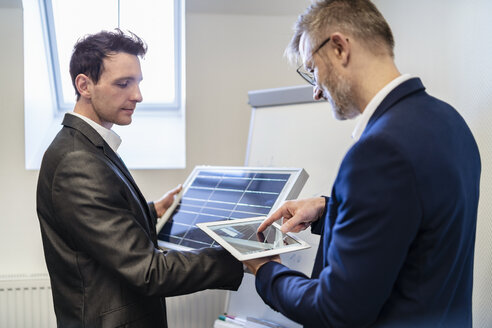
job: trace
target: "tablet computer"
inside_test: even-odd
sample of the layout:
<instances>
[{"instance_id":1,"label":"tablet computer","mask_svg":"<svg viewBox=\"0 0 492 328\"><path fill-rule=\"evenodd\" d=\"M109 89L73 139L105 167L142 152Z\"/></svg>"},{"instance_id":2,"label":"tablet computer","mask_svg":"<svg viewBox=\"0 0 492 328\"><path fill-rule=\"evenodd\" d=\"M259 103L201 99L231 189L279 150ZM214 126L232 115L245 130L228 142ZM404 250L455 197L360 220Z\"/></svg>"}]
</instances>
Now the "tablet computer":
<instances>
[{"instance_id":1,"label":"tablet computer","mask_svg":"<svg viewBox=\"0 0 492 328\"><path fill-rule=\"evenodd\" d=\"M261 233L257 233L257 229L266 217L257 217L242 219L199 223L195 224L239 260L241 261L284 253L308 248L311 246L297 237L289 233L282 233L278 224L274 223Z\"/></svg>"}]
</instances>

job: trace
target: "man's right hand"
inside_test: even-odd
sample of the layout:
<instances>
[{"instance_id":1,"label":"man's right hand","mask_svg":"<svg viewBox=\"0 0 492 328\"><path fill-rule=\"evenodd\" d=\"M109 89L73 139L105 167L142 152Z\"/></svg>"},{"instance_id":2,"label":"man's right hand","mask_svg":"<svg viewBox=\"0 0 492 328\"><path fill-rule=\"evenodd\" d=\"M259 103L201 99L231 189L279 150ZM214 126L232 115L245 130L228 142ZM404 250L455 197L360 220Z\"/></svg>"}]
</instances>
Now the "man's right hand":
<instances>
[{"instance_id":1,"label":"man's right hand","mask_svg":"<svg viewBox=\"0 0 492 328\"><path fill-rule=\"evenodd\" d=\"M257 231L262 232L263 231L274 222L283 217L283 220L281 228L282 232L298 232L304 230L312 224L310 223L317 221L324 211L326 202L324 196L300 200L291 200L286 202L260 225Z\"/></svg>"}]
</instances>

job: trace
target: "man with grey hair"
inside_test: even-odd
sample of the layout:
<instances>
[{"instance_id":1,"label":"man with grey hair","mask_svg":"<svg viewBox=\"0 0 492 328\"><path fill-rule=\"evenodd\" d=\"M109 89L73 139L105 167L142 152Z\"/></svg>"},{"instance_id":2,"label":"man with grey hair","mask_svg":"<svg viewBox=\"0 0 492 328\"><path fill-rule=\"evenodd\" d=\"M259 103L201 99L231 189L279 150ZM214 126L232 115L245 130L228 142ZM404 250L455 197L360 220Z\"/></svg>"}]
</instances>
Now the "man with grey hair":
<instances>
[{"instance_id":1,"label":"man with grey hair","mask_svg":"<svg viewBox=\"0 0 492 328\"><path fill-rule=\"evenodd\" d=\"M382 15L369 0L327 0L313 3L297 21L294 36L287 50L289 57L303 61L297 72L314 87L314 99L328 99L337 119L347 119L362 115L353 134L355 142L342 161L330 197L321 197L287 202L266 220L258 230L262 231L273 222L283 218L282 230L297 232L311 226L312 232L322 235L311 279L282 265L279 257L250 260L244 263L256 276L256 288L263 300L275 310L308 327L472 327L472 297L474 247L481 166L478 148L473 136L462 117L449 105L427 94L419 78L400 74L394 62L392 31Z\"/></svg>"}]
</instances>

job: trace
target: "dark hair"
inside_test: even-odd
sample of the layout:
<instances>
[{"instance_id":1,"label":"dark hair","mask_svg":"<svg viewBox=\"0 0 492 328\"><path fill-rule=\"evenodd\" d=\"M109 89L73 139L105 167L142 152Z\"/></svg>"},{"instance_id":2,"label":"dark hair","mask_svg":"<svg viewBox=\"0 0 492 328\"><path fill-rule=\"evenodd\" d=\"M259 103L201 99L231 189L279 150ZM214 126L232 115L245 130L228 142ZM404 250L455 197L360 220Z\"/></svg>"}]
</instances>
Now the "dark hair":
<instances>
[{"instance_id":1,"label":"dark hair","mask_svg":"<svg viewBox=\"0 0 492 328\"><path fill-rule=\"evenodd\" d=\"M371 1L367 0L320 0L315 2L308 8L304 14L300 15L294 27L294 34L286 50L286 55L294 62L298 59L300 42L302 35L306 34L313 43L321 42L326 37L326 33L332 33L336 31L346 33L358 38L363 43L374 53L386 53L393 57L394 40L390 27L382 15Z\"/></svg>"},{"instance_id":2,"label":"dark hair","mask_svg":"<svg viewBox=\"0 0 492 328\"><path fill-rule=\"evenodd\" d=\"M78 101L80 96L75 84L75 78L80 74L85 74L95 83L97 83L104 69L103 60L109 55L122 52L141 57L145 55L147 48L145 42L132 32L126 33L119 29L112 31L102 31L98 33L87 35L77 41L73 50L70 62L70 73L73 85L75 90Z\"/></svg>"}]
</instances>

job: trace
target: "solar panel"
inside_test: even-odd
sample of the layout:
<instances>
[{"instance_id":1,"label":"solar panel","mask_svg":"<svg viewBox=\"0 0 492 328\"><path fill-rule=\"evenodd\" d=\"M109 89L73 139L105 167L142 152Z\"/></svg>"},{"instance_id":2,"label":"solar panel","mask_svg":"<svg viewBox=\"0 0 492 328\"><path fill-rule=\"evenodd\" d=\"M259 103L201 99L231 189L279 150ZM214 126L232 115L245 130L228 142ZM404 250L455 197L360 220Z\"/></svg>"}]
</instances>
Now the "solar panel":
<instances>
[{"instance_id":1,"label":"solar panel","mask_svg":"<svg viewBox=\"0 0 492 328\"><path fill-rule=\"evenodd\" d=\"M296 168L262 168L240 167L197 166L185 182L180 196L157 224L158 237L160 246L166 248L185 250L214 246L218 244L194 224L202 222L209 222L261 216L265 216L273 212L283 201L296 198L299 194L307 179L308 175L305 170Z\"/></svg>"}]
</instances>

